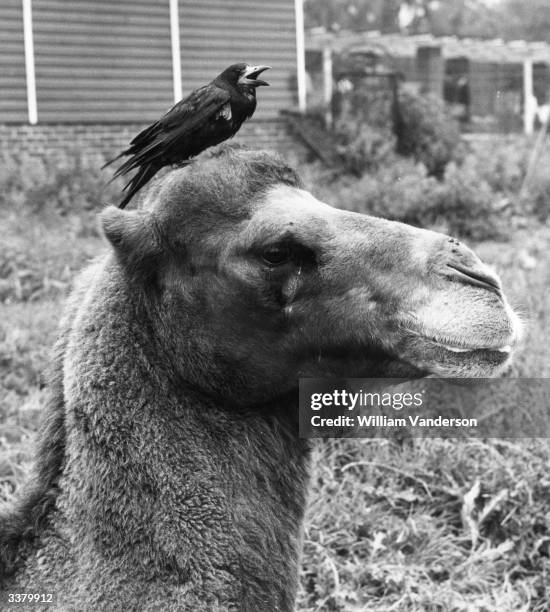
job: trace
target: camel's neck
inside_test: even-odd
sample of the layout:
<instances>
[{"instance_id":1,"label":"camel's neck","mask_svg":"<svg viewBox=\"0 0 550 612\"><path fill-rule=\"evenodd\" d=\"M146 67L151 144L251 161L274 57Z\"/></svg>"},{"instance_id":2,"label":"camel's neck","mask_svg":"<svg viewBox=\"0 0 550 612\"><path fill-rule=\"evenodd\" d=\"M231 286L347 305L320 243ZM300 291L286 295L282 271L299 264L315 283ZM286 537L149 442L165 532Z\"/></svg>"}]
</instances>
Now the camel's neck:
<instances>
[{"instance_id":1,"label":"camel's neck","mask_svg":"<svg viewBox=\"0 0 550 612\"><path fill-rule=\"evenodd\" d=\"M102 300L94 300L94 291L74 321L65 356L65 385L67 424L67 458L61 484L61 520L67 521L75 539L88 555L93 549L112 562L114 572L122 564L135 574L179 583L196 581L230 599L250 601L250 609L290 609L298 560L300 529L304 509L308 462L308 445L299 439L294 411L288 405L253 407L243 411L228 408L192 389L176 388L162 372L162 356L152 353L146 323L132 316L136 304L126 297L119 280L102 287ZM271 592L272 601L254 599L259 593Z\"/></svg>"}]
</instances>

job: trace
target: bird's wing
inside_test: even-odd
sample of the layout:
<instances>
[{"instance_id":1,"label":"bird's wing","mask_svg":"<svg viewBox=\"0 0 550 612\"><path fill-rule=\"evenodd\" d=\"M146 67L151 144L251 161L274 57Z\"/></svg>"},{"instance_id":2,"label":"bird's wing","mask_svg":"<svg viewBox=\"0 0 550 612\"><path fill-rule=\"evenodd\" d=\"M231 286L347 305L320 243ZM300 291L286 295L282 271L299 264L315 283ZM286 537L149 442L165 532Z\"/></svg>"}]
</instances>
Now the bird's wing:
<instances>
[{"instance_id":1,"label":"bird's wing","mask_svg":"<svg viewBox=\"0 0 550 612\"><path fill-rule=\"evenodd\" d=\"M173 106L161 119L144 130L134 138L129 149L125 153L133 156L116 171L115 177L138 167L144 163L156 163L163 158L165 152L178 142L184 141L205 124L218 116L223 116L227 119L231 117L229 92L211 83L194 91L188 96Z\"/></svg>"},{"instance_id":2,"label":"bird's wing","mask_svg":"<svg viewBox=\"0 0 550 612\"><path fill-rule=\"evenodd\" d=\"M230 101L230 92L211 83L194 91L188 96L176 104L162 117L158 123L164 132L177 128L180 137L191 133L203 124L206 120L211 119L221 111L225 113L228 112L224 108Z\"/></svg>"},{"instance_id":3,"label":"bird's wing","mask_svg":"<svg viewBox=\"0 0 550 612\"><path fill-rule=\"evenodd\" d=\"M194 91L187 97L176 104L159 120L143 130L132 140L128 149L117 157L129 156L128 160L117 169L113 178L123 175L145 164L151 164L161 166L166 163L163 158L167 150L177 143L186 140L197 130L216 117L222 116L228 120L231 118L230 95L226 90L211 83Z\"/></svg>"}]
</instances>

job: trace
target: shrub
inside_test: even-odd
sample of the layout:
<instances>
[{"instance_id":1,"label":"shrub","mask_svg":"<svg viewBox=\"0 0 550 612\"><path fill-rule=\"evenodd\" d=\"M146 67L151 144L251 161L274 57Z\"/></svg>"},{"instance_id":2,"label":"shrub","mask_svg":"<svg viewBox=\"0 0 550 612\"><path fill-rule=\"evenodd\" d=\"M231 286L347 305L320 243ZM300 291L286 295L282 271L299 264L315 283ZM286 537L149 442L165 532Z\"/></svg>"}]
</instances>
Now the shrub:
<instances>
[{"instance_id":1,"label":"shrub","mask_svg":"<svg viewBox=\"0 0 550 612\"><path fill-rule=\"evenodd\" d=\"M472 145L473 153L477 161L477 171L500 197L508 200L510 209L514 214L522 216L532 216L544 223L550 216L550 178L547 170L550 164L550 151L547 146L543 148L533 170L525 190L522 189L528 167L532 161L533 149L534 144L531 139L520 136L515 136L511 138L494 137L490 140L478 142Z\"/></svg>"},{"instance_id":2,"label":"shrub","mask_svg":"<svg viewBox=\"0 0 550 612\"><path fill-rule=\"evenodd\" d=\"M548 166L541 167L540 165L532 178L528 193L525 195L526 203L519 202L526 208L541 222L546 222L550 217L550 178L548 175Z\"/></svg>"},{"instance_id":3,"label":"shrub","mask_svg":"<svg viewBox=\"0 0 550 612\"><path fill-rule=\"evenodd\" d=\"M446 221L448 225L449 232L475 240L509 237L509 229L506 215L498 209L498 200L490 186L477 171L475 158L471 157L468 162L461 165L453 163L449 165L445 173L445 180L439 195L439 201L435 202L431 208L427 208L420 217L421 223L436 224Z\"/></svg>"},{"instance_id":4,"label":"shrub","mask_svg":"<svg viewBox=\"0 0 550 612\"><path fill-rule=\"evenodd\" d=\"M389 130L364 123L358 124L348 118L340 120L337 124L336 128L338 147L338 151L344 163L346 170L356 176L360 176L367 171L375 170L382 164L390 162L395 145L395 139Z\"/></svg>"},{"instance_id":5,"label":"shrub","mask_svg":"<svg viewBox=\"0 0 550 612\"><path fill-rule=\"evenodd\" d=\"M105 203L118 201L120 193L117 185L108 183L111 173L100 169L105 160L99 155L87 155L78 152L55 155L44 160L27 156L5 155L0 164L0 217L5 236L0 241L0 304L5 304L52 299L65 293L75 270L97 250L98 228L95 215Z\"/></svg>"},{"instance_id":6,"label":"shrub","mask_svg":"<svg viewBox=\"0 0 550 612\"><path fill-rule=\"evenodd\" d=\"M508 233L506 213L497 208L498 199L488 183L477 172L475 157L470 157L461 165L452 162L448 167L442 182L427 174L427 170L423 164L394 156L389 163L358 179L343 177L329 184L316 181L310 175L309 182L317 196L342 208L424 227L435 227L441 231L476 240L507 237Z\"/></svg>"},{"instance_id":7,"label":"shrub","mask_svg":"<svg viewBox=\"0 0 550 612\"><path fill-rule=\"evenodd\" d=\"M485 141L475 142L471 145L472 153L475 157L477 162L477 169L479 173L492 189L505 195L511 195L519 193L526 172L530 154L530 143L522 137L508 138L501 138L497 136Z\"/></svg>"},{"instance_id":8,"label":"shrub","mask_svg":"<svg viewBox=\"0 0 550 612\"><path fill-rule=\"evenodd\" d=\"M406 89L400 92L400 106L403 117L403 130L398 142L397 152L402 155L410 156L424 164L429 174L441 179L449 162L458 161L463 157L463 149L457 123L447 112L443 102L434 94L420 95Z\"/></svg>"},{"instance_id":9,"label":"shrub","mask_svg":"<svg viewBox=\"0 0 550 612\"><path fill-rule=\"evenodd\" d=\"M107 202L117 200L120 195L119 185L108 183L110 175L107 171L100 171L105 159L100 155L91 155L76 151L56 154L44 159L31 157L24 155L4 155L0 165L0 208L11 210L23 207L33 211L54 210L61 213L72 211L97 210Z\"/></svg>"},{"instance_id":10,"label":"shrub","mask_svg":"<svg viewBox=\"0 0 550 612\"><path fill-rule=\"evenodd\" d=\"M349 175L340 175L332 182L317 166L306 166L306 182L317 196L344 208L439 230L475 240L494 238L506 240L515 229L535 223L547 222L550 217L550 178L547 169L550 164L550 147L543 148L526 190L522 191L525 175L533 153L533 140L521 136L493 137L467 142L457 159L448 163L441 179L436 180L423 163L386 151L370 167L369 172L357 178Z\"/></svg>"},{"instance_id":11,"label":"shrub","mask_svg":"<svg viewBox=\"0 0 550 612\"><path fill-rule=\"evenodd\" d=\"M460 161L465 153L457 124L446 111L443 103L434 95L421 96L405 89L399 93L399 97L402 121L394 134L391 97L376 95L363 89L353 90L342 110L334 131L345 166L348 171L359 176L365 172L372 170L387 162L392 150L405 157L412 157L415 161L423 163L429 175L442 180L446 165L452 161Z\"/></svg>"}]
</instances>

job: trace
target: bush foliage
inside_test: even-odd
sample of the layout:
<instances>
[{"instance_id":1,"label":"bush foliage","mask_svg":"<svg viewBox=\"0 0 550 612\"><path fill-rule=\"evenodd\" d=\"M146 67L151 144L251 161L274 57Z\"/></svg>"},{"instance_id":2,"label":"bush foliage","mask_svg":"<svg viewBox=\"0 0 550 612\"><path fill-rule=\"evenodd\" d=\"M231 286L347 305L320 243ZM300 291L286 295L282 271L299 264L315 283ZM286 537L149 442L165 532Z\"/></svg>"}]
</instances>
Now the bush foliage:
<instances>
[{"instance_id":1,"label":"bush foliage","mask_svg":"<svg viewBox=\"0 0 550 612\"><path fill-rule=\"evenodd\" d=\"M403 116L403 134L398 145L398 152L403 155L410 156L425 166L429 174L439 178L443 177L447 164L453 161L460 161L463 154L463 148L457 123L448 114L442 101L432 93L424 96L405 90L400 93L400 105Z\"/></svg>"},{"instance_id":2,"label":"bush foliage","mask_svg":"<svg viewBox=\"0 0 550 612\"><path fill-rule=\"evenodd\" d=\"M0 305L46 300L64 294L74 273L94 251L94 246L99 236L95 215L105 204L116 202L120 197L120 184L108 182L112 173L100 170L105 160L100 154L92 156L74 152L41 159L24 155L14 156L5 155L0 161L0 214L4 236L0 243ZM61 236L58 227L64 227Z\"/></svg>"},{"instance_id":3,"label":"bush foliage","mask_svg":"<svg viewBox=\"0 0 550 612\"><path fill-rule=\"evenodd\" d=\"M371 151L375 146L377 154L370 157L369 167L358 176L340 175L332 179L318 166L312 164L305 169L306 181L311 190L320 198L340 207L424 227L430 227L473 240L494 239L507 239L517 226L531 221L544 223L550 215L550 177L546 170L550 161L550 150L542 154L527 191L521 192L532 149L532 143L523 137L505 138L493 137L487 140L464 143L460 156L448 162L441 180L432 177L425 164L411 157L403 157L381 146L366 133L371 128L363 127L357 131L354 145L357 149L348 148L348 164L355 157L355 169L362 165L361 157L367 149L366 142L370 140Z\"/></svg>"},{"instance_id":4,"label":"bush foliage","mask_svg":"<svg viewBox=\"0 0 550 612\"><path fill-rule=\"evenodd\" d=\"M383 96L376 92L370 92L364 89L357 89L341 108L335 127L335 136L347 170L356 175L360 175L388 162L394 149L400 156L409 157L424 165L428 174L439 179L443 178L447 164L461 160L464 150L457 124L448 114L441 100L431 94L421 95L405 89L399 93L400 116L397 131L399 138L394 132L393 125L395 109L393 105L391 92Z\"/></svg>"},{"instance_id":5,"label":"bush foliage","mask_svg":"<svg viewBox=\"0 0 550 612\"><path fill-rule=\"evenodd\" d=\"M550 161L550 150L544 153L533 175L528 190L520 194L532 150L532 142L522 137L494 138L474 143L462 143L456 147L432 126L439 135L431 140L429 128L419 127L418 156L402 157L394 151L395 140L382 125L356 124L347 119L338 125L340 137L347 141L344 157L352 174L329 175L317 165L311 164L301 168L309 187L317 196L343 208L426 227L434 227L445 232L476 240L488 238L507 238L517 219L531 217L543 222L550 216L550 177L546 170ZM95 232L96 225L91 217L106 204L116 202L120 197L121 181L109 183L111 172L100 169L105 160L101 155L86 155L76 151L56 155L44 160L26 156L4 156L0 163L0 211L68 214L73 211L89 214L89 218L82 224L81 233ZM427 106L422 102L417 109L410 105L409 114L422 117L417 126L427 125ZM438 180L428 166L437 159L446 160L444 173Z\"/></svg>"},{"instance_id":6,"label":"bush foliage","mask_svg":"<svg viewBox=\"0 0 550 612\"><path fill-rule=\"evenodd\" d=\"M356 88L340 103L339 116L334 129L336 140L347 174L324 182L320 169L311 166L308 170L311 188L318 196L344 208L443 231L474 240L508 238L515 223L528 217L545 222L550 215L550 176L546 171L550 158L550 152L544 152L527 190L522 187L530 160L533 142L521 136L505 137L492 136L486 140L463 141L456 123L447 113L442 102L432 95L422 96L403 88L399 97L402 116L401 137L397 138L392 129L391 115L392 111L391 96Z\"/></svg>"},{"instance_id":7,"label":"bush foliage","mask_svg":"<svg viewBox=\"0 0 550 612\"><path fill-rule=\"evenodd\" d=\"M99 210L105 203L116 201L120 196L120 185L108 182L112 173L100 169L105 162L104 156L85 154L77 150L72 152L58 153L46 158L38 158L25 155L4 155L0 160L0 208L11 210L25 209L36 212L43 211L54 211L62 213L73 211Z\"/></svg>"}]
</instances>

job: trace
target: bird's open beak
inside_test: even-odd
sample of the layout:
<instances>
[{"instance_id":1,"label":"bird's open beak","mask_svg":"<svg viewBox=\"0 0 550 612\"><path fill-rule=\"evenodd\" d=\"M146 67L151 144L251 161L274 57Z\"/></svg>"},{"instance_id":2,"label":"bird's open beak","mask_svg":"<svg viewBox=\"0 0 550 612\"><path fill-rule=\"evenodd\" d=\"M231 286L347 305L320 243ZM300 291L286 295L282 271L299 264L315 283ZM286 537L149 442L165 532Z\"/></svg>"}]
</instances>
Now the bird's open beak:
<instances>
[{"instance_id":1,"label":"bird's open beak","mask_svg":"<svg viewBox=\"0 0 550 612\"><path fill-rule=\"evenodd\" d=\"M265 81L257 78L260 74L266 70L270 69L270 66L249 66L246 70L241 78L243 82L250 85L259 86L267 86L270 84Z\"/></svg>"}]
</instances>

